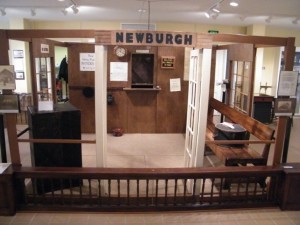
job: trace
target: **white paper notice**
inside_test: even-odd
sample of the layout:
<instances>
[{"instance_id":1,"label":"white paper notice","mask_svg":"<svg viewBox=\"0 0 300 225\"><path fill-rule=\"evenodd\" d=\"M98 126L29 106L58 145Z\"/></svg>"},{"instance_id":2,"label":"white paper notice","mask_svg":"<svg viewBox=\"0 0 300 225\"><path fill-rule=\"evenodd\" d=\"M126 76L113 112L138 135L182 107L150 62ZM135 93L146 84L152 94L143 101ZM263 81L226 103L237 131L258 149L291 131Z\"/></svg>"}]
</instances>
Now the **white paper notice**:
<instances>
[{"instance_id":1,"label":"white paper notice","mask_svg":"<svg viewBox=\"0 0 300 225\"><path fill-rule=\"evenodd\" d=\"M9 163L0 163L0 174L1 174L12 164Z\"/></svg>"},{"instance_id":2,"label":"white paper notice","mask_svg":"<svg viewBox=\"0 0 300 225\"><path fill-rule=\"evenodd\" d=\"M278 89L278 96L295 96L296 94L297 85L298 73L297 71L282 71L280 74L279 84Z\"/></svg>"},{"instance_id":3,"label":"white paper notice","mask_svg":"<svg viewBox=\"0 0 300 225\"><path fill-rule=\"evenodd\" d=\"M95 53L80 53L80 71L95 71Z\"/></svg>"},{"instance_id":4,"label":"white paper notice","mask_svg":"<svg viewBox=\"0 0 300 225\"><path fill-rule=\"evenodd\" d=\"M110 62L110 81L128 81L128 63L126 62Z\"/></svg>"},{"instance_id":5,"label":"white paper notice","mask_svg":"<svg viewBox=\"0 0 300 225\"><path fill-rule=\"evenodd\" d=\"M176 92L181 91L181 83L180 78L175 78L177 79L170 79L170 92Z\"/></svg>"}]
</instances>

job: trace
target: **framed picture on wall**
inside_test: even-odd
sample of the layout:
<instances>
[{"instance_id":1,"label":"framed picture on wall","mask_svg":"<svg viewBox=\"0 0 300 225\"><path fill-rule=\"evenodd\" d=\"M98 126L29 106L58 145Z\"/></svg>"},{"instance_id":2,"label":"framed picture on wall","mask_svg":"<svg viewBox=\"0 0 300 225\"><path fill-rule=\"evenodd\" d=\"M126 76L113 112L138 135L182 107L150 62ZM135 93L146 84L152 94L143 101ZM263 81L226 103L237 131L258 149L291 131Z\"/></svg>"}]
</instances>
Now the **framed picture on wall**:
<instances>
[{"instance_id":1,"label":"framed picture on wall","mask_svg":"<svg viewBox=\"0 0 300 225\"><path fill-rule=\"evenodd\" d=\"M293 114L294 114L295 110L296 100L296 98L279 98L275 99L274 111L276 116L282 116L286 115L289 116Z\"/></svg>"},{"instance_id":2,"label":"framed picture on wall","mask_svg":"<svg viewBox=\"0 0 300 225\"><path fill-rule=\"evenodd\" d=\"M24 72L22 71L16 71L15 76L16 80L24 80L25 79Z\"/></svg>"},{"instance_id":3,"label":"framed picture on wall","mask_svg":"<svg viewBox=\"0 0 300 225\"><path fill-rule=\"evenodd\" d=\"M7 94L4 94L0 95L0 113L19 113L20 111L19 96L16 94L11 94L5 95Z\"/></svg>"},{"instance_id":4,"label":"framed picture on wall","mask_svg":"<svg viewBox=\"0 0 300 225\"><path fill-rule=\"evenodd\" d=\"M15 81L15 77L14 66L10 65L0 65L0 89L5 90L14 90L16 87Z\"/></svg>"}]
</instances>

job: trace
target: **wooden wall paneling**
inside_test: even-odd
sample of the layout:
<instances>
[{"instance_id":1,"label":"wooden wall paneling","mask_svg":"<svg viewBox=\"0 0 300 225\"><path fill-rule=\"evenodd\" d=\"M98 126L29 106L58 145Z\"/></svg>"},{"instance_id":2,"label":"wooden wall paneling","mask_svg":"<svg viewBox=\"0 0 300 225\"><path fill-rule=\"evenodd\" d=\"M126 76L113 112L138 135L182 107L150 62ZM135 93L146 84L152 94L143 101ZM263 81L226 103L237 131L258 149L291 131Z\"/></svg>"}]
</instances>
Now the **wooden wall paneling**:
<instances>
[{"instance_id":1,"label":"wooden wall paneling","mask_svg":"<svg viewBox=\"0 0 300 225\"><path fill-rule=\"evenodd\" d=\"M157 85L161 87L161 91L157 94L157 127L156 129L157 133L184 133L186 125L187 96L188 88L188 81L183 81L184 73L184 48L160 47L158 50L158 55L157 60L158 64L157 75ZM162 56L175 56L175 69L164 69L160 68L160 61ZM181 84L181 92L170 92L170 80L175 78L180 78Z\"/></svg>"},{"instance_id":2,"label":"wooden wall paneling","mask_svg":"<svg viewBox=\"0 0 300 225\"><path fill-rule=\"evenodd\" d=\"M149 91L132 91L127 93L127 107L128 105L127 111L128 119L127 123L129 133L156 133L156 103L157 93Z\"/></svg>"},{"instance_id":3,"label":"wooden wall paneling","mask_svg":"<svg viewBox=\"0 0 300 225\"><path fill-rule=\"evenodd\" d=\"M117 128L122 128L125 133L129 132L128 131L128 127L127 126L128 122L127 105L127 100L128 96L127 96L126 92L123 91L123 89L113 90L115 89L108 89L108 94L112 94L112 95L114 99L113 103L111 105L107 105L107 131L108 133L112 132L112 129Z\"/></svg>"},{"instance_id":4,"label":"wooden wall paneling","mask_svg":"<svg viewBox=\"0 0 300 225\"><path fill-rule=\"evenodd\" d=\"M117 57L114 53L114 46L108 46L108 63L107 84L108 92L112 92L115 98L115 102L107 107L107 122L108 132L111 132L112 129L116 127L120 127L124 129L124 132L133 133L154 133L156 128L156 92L140 91L135 91L129 92L123 91L123 87L131 87L131 54L136 52L136 50L149 50L149 53L154 53L157 58L157 47L148 48L145 46L124 46L127 50L127 55L122 58ZM110 81L110 62L128 62L128 82L122 82ZM156 66L155 64L154 73L154 81L156 84Z\"/></svg>"},{"instance_id":5,"label":"wooden wall paneling","mask_svg":"<svg viewBox=\"0 0 300 225\"><path fill-rule=\"evenodd\" d=\"M84 133L95 133L95 96L88 98L83 95L83 88L88 87L94 88L95 86L94 75L94 71L80 71L80 53L94 53L95 49L93 44L70 44L68 47L68 75L69 95L69 99L70 103L76 107L81 110L81 131Z\"/></svg>"}]
</instances>

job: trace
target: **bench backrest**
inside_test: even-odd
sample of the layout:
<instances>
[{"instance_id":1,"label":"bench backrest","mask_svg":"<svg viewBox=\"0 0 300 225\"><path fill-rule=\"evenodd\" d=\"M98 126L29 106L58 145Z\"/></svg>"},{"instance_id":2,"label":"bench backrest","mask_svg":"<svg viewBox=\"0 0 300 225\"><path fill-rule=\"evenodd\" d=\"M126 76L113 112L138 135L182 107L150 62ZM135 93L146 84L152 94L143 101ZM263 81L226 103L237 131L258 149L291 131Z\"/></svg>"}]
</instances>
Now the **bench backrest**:
<instances>
[{"instance_id":1,"label":"bench backrest","mask_svg":"<svg viewBox=\"0 0 300 225\"><path fill-rule=\"evenodd\" d=\"M234 123L240 124L241 125L250 133L256 137L261 140L272 140L274 134L274 130L268 126L243 113L238 111L223 103L213 98L211 98L209 102L209 106L222 114L228 119Z\"/></svg>"},{"instance_id":2,"label":"bench backrest","mask_svg":"<svg viewBox=\"0 0 300 225\"><path fill-rule=\"evenodd\" d=\"M272 140L275 132L275 130L264 124L241 112L236 110L225 104L213 98L211 98L209 102L209 105L210 109L214 109L221 113L222 114L228 119L232 122L235 123L242 125L247 131L256 137L260 140ZM266 143L264 146L263 151L261 155L265 160L266 165L267 163L268 157L270 149L270 144Z\"/></svg>"}]
</instances>

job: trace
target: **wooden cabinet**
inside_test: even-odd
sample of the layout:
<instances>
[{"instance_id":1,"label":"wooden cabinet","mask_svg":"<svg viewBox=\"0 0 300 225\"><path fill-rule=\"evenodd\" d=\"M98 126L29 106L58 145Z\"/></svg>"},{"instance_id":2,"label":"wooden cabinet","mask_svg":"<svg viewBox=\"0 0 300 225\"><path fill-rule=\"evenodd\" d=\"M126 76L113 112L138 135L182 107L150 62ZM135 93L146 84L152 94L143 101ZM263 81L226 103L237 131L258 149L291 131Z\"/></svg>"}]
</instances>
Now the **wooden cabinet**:
<instances>
[{"instance_id":1,"label":"wooden cabinet","mask_svg":"<svg viewBox=\"0 0 300 225\"><path fill-rule=\"evenodd\" d=\"M290 163L286 164L282 164L280 167L283 169L283 180L280 184L279 192L279 196L280 206L282 210L300 210L300 197L299 193L300 181L300 164L298 163Z\"/></svg>"},{"instance_id":2,"label":"wooden cabinet","mask_svg":"<svg viewBox=\"0 0 300 225\"><path fill-rule=\"evenodd\" d=\"M10 216L15 214L15 205L13 189L14 189L13 182L13 171L11 167L11 166L5 170L1 175L0 173L0 216L6 216L10 215Z\"/></svg>"},{"instance_id":3,"label":"wooden cabinet","mask_svg":"<svg viewBox=\"0 0 300 225\"><path fill-rule=\"evenodd\" d=\"M54 111L38 111L36 107L28 107L28 123L30 130L29 132L30 138L37 139L81 139L80 111L72 105L68 103L62 104L54 104ZM50 141L47 143L31 143L30 149L31 151L31 156L32 166L39 167L39 166L46 167L81 167L82 165L81 144L52 143ZM50 186L55 186L56 184L46 183L46 181L36 181L36 189L39 194L52 190ZM59 181L57 184L58 189L61 187ZM65 187L69 184L67 181ZM76 186L75 182L72 186Z\"/></svg>"},{"instance_id":4,"label":"wooden cabinet","mask_svg":"<svg viewBox=\"0 0 300 225\"><path fill-rule=\"evenodd\" d=\"M254 96L253 105L253 118L263 123L270 124L268 123L272 123L273 119L273 113L274 97L272 96L261 94Z\"/></svg>"}]
</instances>

